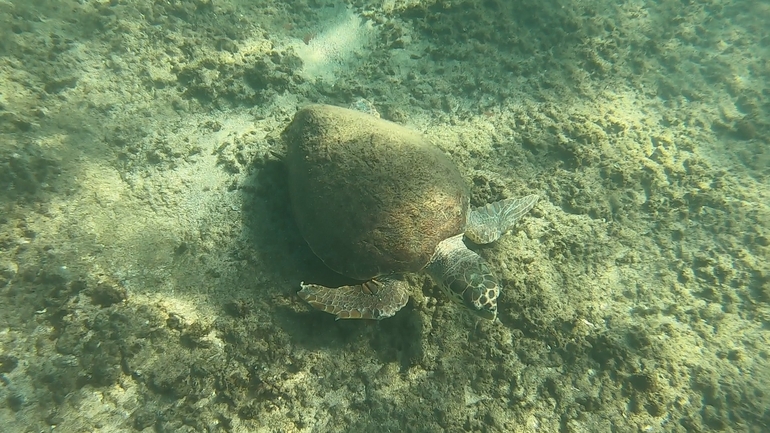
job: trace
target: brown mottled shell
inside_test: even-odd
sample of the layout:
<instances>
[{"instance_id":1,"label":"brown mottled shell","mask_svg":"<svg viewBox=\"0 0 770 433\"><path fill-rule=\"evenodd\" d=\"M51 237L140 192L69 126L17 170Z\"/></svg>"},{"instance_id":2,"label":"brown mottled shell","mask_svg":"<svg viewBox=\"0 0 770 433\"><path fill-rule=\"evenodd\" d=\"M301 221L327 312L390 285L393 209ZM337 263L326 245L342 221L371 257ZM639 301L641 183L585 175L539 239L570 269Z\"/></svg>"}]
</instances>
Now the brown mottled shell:
<instances>
[{"instance_id":1,"label":"brown mottled shell","mask_svg":"<svg viewBox=\"0 0 770 433\"><path fill-rule=\"evenodd\" d=\"M468 208L468 190L458 170L445 154L430 144L419 134L407 128L358 111L323 105L312 105L299 111L283 134L288 149L287 160L292 206L298 226L312 250L330 268L344 275L362 280L394 272L417 272L427 264L440 241L463 232Z\"/></svg>"}]
</instances>

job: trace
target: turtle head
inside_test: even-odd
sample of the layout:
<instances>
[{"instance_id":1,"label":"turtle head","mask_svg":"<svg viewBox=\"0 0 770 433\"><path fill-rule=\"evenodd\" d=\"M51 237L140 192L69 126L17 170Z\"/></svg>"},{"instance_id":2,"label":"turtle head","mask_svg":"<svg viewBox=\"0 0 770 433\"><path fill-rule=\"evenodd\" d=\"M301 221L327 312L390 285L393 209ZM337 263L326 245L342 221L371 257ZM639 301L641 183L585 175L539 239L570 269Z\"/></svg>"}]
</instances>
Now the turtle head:
<instances>
[{"instance_id":1,"label":"turtle head","mask_svg":"<svg viewBox=\"0 0 770 433\"><path fill-rule=\"evenodd\" d=\"M476 315L485 319L494 321L497 316L497 302L500 292L500 286L498 280L481 257L466 247L462 239L463 235L458 235L440 242L433 257L426 267L427 272L449 298L467 308Z\"/></svg>"},{"instance_id":2,"label":"turtle head","mask_svg":"<svg viewBox=\"0 0 770 433\"><path fill-rule=\"evenodd\" d=\"M465 278L457 280L455 284L463 284L465 289L461 291L462 300L462 304L478 316L485 319L495 321L497 314L497 299L500 293L500 286L495 276L493 275L484 262L480 262L478 268L465 270Z\"/></svg>"},{"instance_id":3,"label":"turtle head","mask_svg":"<svg viewBox=\"0 0 770 433\"><path fill-rule=\"evenodd\" d=\"M464 306L477 316L488 320L495 321L497 314L497 299L500 293L500 287L496 278L489 269L484 261L474 253L476 260L465 261L463 272L454 275L447 273L443 274L444 280L439 281L439 285L452 300Z\"/></svg>"}]
</instances>

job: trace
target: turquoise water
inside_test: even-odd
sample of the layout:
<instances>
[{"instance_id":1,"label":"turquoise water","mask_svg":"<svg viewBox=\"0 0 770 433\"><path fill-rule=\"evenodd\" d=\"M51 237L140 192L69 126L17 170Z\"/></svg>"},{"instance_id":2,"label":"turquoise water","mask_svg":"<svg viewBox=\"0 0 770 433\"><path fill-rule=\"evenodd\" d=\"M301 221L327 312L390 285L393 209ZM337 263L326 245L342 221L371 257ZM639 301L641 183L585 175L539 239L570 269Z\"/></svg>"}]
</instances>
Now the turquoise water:
<instances>
[{"instance_id":1,"label":"turquoise water","mask_svg":"<svg viewBox=\"0 0 770 433\"><path fill-rule=\"evenodd\" d=\"M762 432L770 430L770 200L769 3L758 1L567 1L385 0L295 2L220 0L164 1L0 1L0 423L5 431L303 431L672 432L709 431ZM510 233L489 246L469 246L485 259L502 284L497 321L482 321L451 301L422 273L405 275L411 300L395 316L378 322L341 320L314 310L296 295L302 281L337 287L352 281L326 268L307 246L292 216L281 133L299 108L312 103L352 106L415 130L450 157L468 184L471 206L536 193L541 199Z\"/></svg>"}]
</instances>

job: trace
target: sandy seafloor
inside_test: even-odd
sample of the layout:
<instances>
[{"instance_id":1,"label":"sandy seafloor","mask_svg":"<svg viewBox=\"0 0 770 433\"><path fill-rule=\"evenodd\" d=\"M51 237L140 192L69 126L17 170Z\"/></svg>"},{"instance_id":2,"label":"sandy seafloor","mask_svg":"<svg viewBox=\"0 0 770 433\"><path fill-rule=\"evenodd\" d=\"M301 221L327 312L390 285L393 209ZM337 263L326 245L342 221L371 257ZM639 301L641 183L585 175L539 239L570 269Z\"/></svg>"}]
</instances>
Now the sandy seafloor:
<instances>
[{"instance_id":1,"label":"sandy seafloor","mask_svg":"<svg viewBox=\"0 0 770 433\"><path fill-rule=\"evenodd\" d=\"M770 432L770 34L768 1L466 0L308 0L295 2L236 0L1 0L0 5L0 424L3 432L327 432L645 432ZM386 118L422 131L455 161L471 185L473 205L536 192L542 199L509 236L478 250L504 282L498 323L481 321L445 299L425 275L410 276L412 300L397 316L380 322L342 321L312 310L295 295L301 280L331 284L338 280L306 247L291 217L278 135L300 106L316 102L347 106L364 97Z\"/></svg>"}]
</instances>

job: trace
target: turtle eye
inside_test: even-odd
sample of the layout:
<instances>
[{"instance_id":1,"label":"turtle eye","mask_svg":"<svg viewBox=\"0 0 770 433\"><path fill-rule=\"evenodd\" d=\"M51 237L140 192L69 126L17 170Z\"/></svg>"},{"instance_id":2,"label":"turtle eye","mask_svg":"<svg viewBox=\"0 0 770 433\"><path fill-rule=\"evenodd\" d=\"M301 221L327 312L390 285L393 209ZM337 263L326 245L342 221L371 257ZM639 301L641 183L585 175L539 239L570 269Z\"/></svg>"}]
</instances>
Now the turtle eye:
<instances>
[{"instance_id":1,"label":"turtle eye","mask_svg":"<svg viewBox=\"0 0 770 433\"><path fill-rule=\"evenodd\" d=\"M475 272L471 274L469 278L468 285L475 288L479 288L483 286L485 284L485 280L484 275Z\"/></svg>"}]
</instances>

